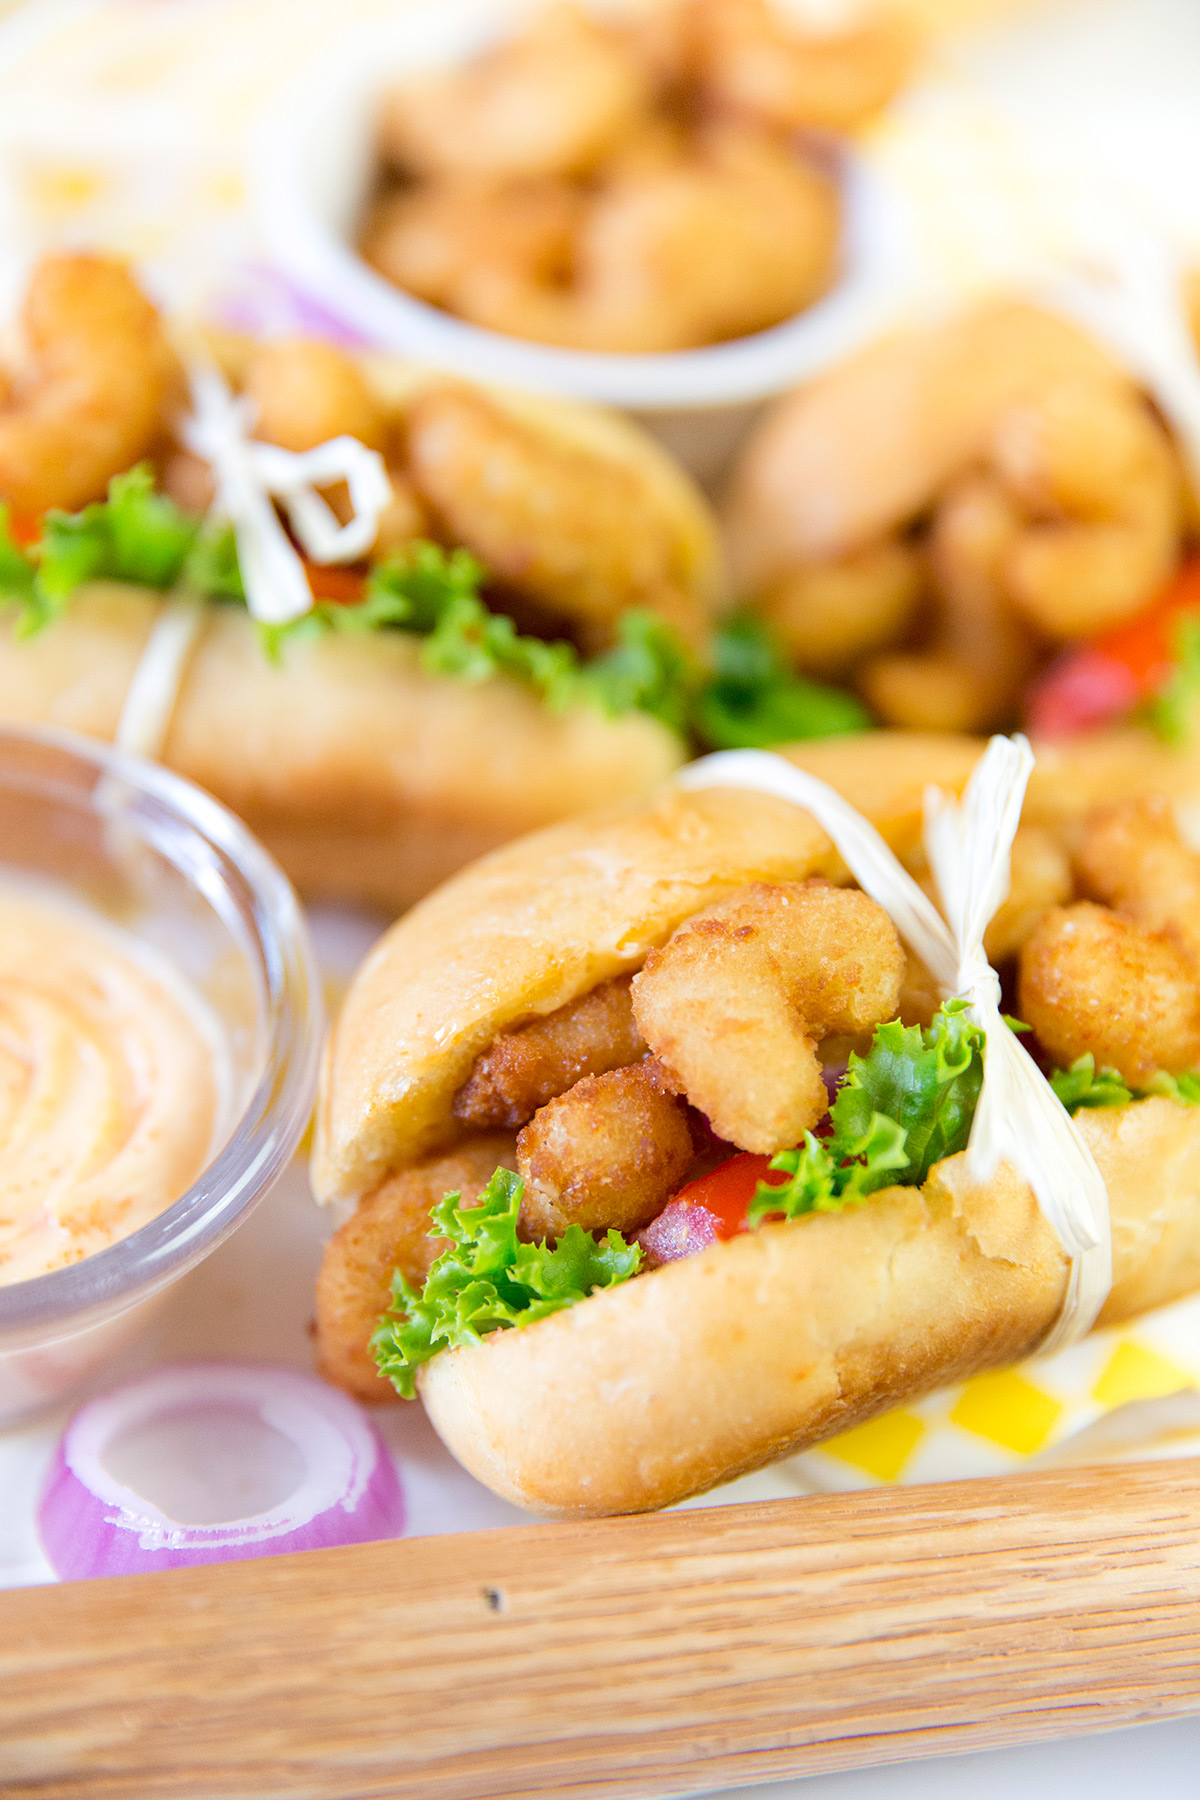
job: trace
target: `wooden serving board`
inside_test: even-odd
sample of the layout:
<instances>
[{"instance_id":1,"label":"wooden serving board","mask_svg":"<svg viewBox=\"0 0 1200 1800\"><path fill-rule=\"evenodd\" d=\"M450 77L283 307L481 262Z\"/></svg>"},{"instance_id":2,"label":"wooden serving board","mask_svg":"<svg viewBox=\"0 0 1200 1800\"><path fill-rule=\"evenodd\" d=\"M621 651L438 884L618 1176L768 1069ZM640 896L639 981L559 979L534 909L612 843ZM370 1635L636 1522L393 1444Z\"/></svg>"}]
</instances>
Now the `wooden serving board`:
<instances>
[{"instance_id":1,"label":"wooden serving board","mask_svg":"<svg viewBox=\"0 0 1200 1800\"><path fill-rule=\"evenodd\" d=\"M409 1797L419 1800L474 1800L485 1796L628 1797L634 1800L1095 1730L1200 1711L1200 1459L868 1492L623 1519L402 1541L0 1595L0 1794L118 1800Z\"/></svg>"}]
</instances>

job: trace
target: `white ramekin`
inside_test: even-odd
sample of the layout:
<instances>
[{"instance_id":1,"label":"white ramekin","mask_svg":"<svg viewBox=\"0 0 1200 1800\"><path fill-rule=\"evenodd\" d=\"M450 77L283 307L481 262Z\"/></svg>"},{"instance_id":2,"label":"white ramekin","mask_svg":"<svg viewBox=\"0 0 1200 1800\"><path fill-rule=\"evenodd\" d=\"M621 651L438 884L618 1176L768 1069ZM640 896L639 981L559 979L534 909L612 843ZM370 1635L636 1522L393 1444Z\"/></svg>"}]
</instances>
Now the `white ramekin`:
<instances>
[{"instance_id":1,"label":"white ramekin","mask_svg":"<svg viewBox=\"0 0 1200 1800\"><path fill-rule=\"evenodd\" d=\"M890 315L909 260L902 210L865 154L847 151L844 173L843 277L825 298L775 327L729 343L675 353L625 354L573 351L509 337L459 320L392 286L357 254L354 238L374 175L375 120L382 94L395 80L465 60L517 26L540 2L534 0L436 0L407 9L388 24L357 29L326 52L280 95L259 124L249 177L256 216L269 258L301 294L366 343L482 381L604 403L636 412L704 478L729 454L758 404L834 361L871 336Z\"/></svg>"}]
</instances>

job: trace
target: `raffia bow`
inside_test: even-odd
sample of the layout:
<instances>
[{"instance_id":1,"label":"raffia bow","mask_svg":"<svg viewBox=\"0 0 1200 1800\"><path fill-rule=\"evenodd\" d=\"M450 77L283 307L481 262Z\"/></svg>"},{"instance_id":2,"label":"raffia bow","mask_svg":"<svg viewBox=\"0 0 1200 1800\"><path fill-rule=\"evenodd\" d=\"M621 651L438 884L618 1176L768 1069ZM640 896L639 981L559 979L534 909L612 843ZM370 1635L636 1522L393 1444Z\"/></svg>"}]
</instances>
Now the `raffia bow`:
<instances>
[{"instance_id":1,"label":"raffia bow","mask_svg":"<svg viewBox=\"0 0 1200 1800\"><path fill-rule=\"evenodd\" d=\"M391 486L382 457L352 437L342 435L301 454L252 439L255 410L250 401L234 396L215 367L198 367L189 372L193 410L180 427L183 443L211 466L217 487L213 511L232 523L249 612L262 623L283 624L305 615L314 602L305 568L280 521L273 501L279 501L300 544L314 562L327 565L352 561L364 555L375 541L380 515L391 499ZM353 516L343 525L317 490L344 480L348 488Z\"/></svg>"},{"instance_id":2,"label":"raffia bow","mask_svg":"<svg viewBox=\"0 0 1200 1800\"><path fill-rule=\"evenodd\" d=\"M1063 1309L1040 1351L1055 1350L1090 1331L1112 1285L1112 1249L1108 1197L1101 1172L1072 1119L1001 1013L999 980L984 951L984 932L1009 889L1011 850L1034 757L1026 739L995 737L975 768L961 802L937 789L927 790L925 806L925 845L946 915L944 919L871 824L830 786L771 752L735 751L710 756L684 769L676 779L681 788L734 787L762 791L801 806L825 829L861 887L889 913L899 932L936 980L944 998L962 996L985 1035L983 1080L967 1150L969 1177L981 1184L991 1179L1003 1161L1028 1182L1071 1263Z\"/></svg>"}]
</instances>

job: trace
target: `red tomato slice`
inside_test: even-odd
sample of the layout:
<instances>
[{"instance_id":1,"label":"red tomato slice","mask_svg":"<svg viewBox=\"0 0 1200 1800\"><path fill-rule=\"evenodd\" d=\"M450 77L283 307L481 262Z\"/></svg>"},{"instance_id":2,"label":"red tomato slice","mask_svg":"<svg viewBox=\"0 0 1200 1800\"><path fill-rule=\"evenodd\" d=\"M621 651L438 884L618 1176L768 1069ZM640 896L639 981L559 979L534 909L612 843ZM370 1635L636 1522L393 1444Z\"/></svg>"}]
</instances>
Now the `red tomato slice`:
<instances>
[{"instance_id":1,"label":"red tomato slice","mask_svg":"<svg viewBox=\"0 0 1200 1800\"><path fill-rule=\"evenodd\" d=\"M1175 660L1174 627L1180 613L1192 608L1200 609L1200 558L1192 558L1182 566L1174 579L1157 599L1137 617L1096 639L1094 648L1124 666L1134 677L1144 698L1157 688Z\"/></svg>"},{"instance_id":2,"label":"red tomato slice","mask_svg":"<svg viewBox=\"0 0 1200 1800\"><path fill-rule=\"evenodd\" d=\"M316 600L338 604L353 605L362 601L365 595L366 577L359 569L338 565L320 565L305 559L304 566L311 590Z\"/></svg>"},{"instance_id":3,"label":"red tomato slice","mask_svg":"<svg viewBox=\"0 0 1200 1800\"><path fill-rule=\"evenodd\" d=\"M1176 661L1175 630L1182 613L1200 609L1200 557L1186 562L1168 587L1138 616L1091 641L1067 650L1031 688L1027 703L1027 724L1035 737L1068 737L1115 722L1160 689Z\"/></svg>"},{"instance_id":4,"label":"red tomato slice","mask_svg":"<svg viewBox=\"0 0 1200 1800\"><path fill-rule=\"evenodd\" d=\"M42 535L43 520L40 514L12 510L9 515L8 524L12 539L22 549L28 548L39 541Z\"/></svg>"},{"instance_id":5,"label":"red tomato slice","mask_svg":"<svg viewBox=\"0 0 1200 1800\"><path fill-rule=\"evenodd\" d=\"M715 1219L718 1238L727 1240L746 1228L746 1213L761 1180L779 1186L789 1178L783 1173L769 1170L770 1157L751 1153L739 1153L709 1173L689 1183L673 1196L672 1203L704 1207Z\"/></svg>"}]
</instances>

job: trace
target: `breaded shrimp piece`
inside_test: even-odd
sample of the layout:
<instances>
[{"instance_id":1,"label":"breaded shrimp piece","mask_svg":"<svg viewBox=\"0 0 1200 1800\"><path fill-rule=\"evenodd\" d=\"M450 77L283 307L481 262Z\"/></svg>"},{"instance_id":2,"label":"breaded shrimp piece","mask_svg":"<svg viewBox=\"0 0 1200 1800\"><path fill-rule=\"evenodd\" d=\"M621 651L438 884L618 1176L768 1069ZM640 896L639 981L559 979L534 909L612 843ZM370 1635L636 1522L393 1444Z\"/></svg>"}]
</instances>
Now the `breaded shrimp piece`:
<instances>
[{"instance_id":1,"label":"breaded shrimp piece","mask_svg":"<svg viewBox=\"0 0 1200 1800\"><path fill-rule=\"evenodd\" d=\"M603 191L577 238L577 279L589 347L616 350L675 350L741 336L767 327L813 303L836 276L840 222L837 189L822 172L766 138L740 130L712 129L699 134L677 158L642 173L632 169Z\"/></svg>"},{"instance_id":2,"label":"breaded shrimp piece","mask_svg":"<svg viewBox=\"0 0 1200 1800\"><path fill-rule=\"evenodd\" d=\"M1114 908L1150 930L1174 936L1200 976L1200 856L1182 841L1172 809L1162 797L1153 796L1100 809L1089 821L1076 858L1076 873L1085 894Z\"/></svg>"},{"instance_id":3,"label":"breaded shrimp piece","mask_svg":"<svg viewBox=\"0 0 1200 1800\"><path fill-rule=\"evenodd\" d=\"M989 961L995 966L1018 953L1048 909L1065 905L1072 898L1073 886L1070 860L1064 846L1044 827L1022 825L1018 828L1011 851L1009 895L999 907L985 933L985 948Z\"/></svg>"},{"instance_id":4,"label":"breaded shrimp piece","mask_svg":"<svg viewBox=\"0 0 1200 1800\"><path fill-rule=\"evenodd\" d=\"M1013 605L1040 631L1057 640L1091 636L1136 614L1167 581L1178 559L1182 503L1178 466L1169 440L1142 397L1133 389L1077 380L1054 383L1038 401L1014 408L999 419L992 446L993 467L1029 521L1009 550L1004 567L1004 589Z\"/></svg>"},{"instance_id":5,"label":"breaded shrimp piece","mask_svg":"<svg viewBox=\"0 0 1200 1800\"><path fill-rule=\"evenodd\" d=\"M244 393L257 409L255 434L265 441L295 452L307 451L339 435L348 435L375 449L383 449L386 430L382 411L357 364L333 345L313 339L295 337L275 340L256 350L244 378Z\"/></svg>"},{"instance_id":6,"label":"breaded shrimp piece","mask_svg":"<svg viewBox=\"0 0 1200 1800\"><path fill-rule=\"evenodd\" d=\"M950 489L936 509L929 541L929 565L937 601L934 631L924 650L888 653L870 660L859 675L865 699L886 723L912 729L972 732L1003 724L1015 709L1020 692L1035 663L1035 652L1029 628L1016 615L1004 592L1004 562L1021 530L1021 517L994 477L979 472L965 476Z\"/></svg>"},{"instance_id":7,"label":"breaded shrimp piece","mask_svg":"<svg viewBox=\"0 0 1200 1800\"><path fill-rule=\"evenodd\" d=\"M735 582L747 594L756 594L794 567L847 553L926 516L953 483L972 468L987 467L1000 419L1068 377L1130 389L1133 385L1095 345L1064 321L1026 306L982 307L914 331L889 336L800 386L772 406L750 437L732 479L725 509L728 546Z\"/></svg>"},{"instance_id":8,"label":"breaded shrimp piece","mask_svg":"<svg viewBox=\"0 0 1200 1800\"><path fill-rule=\"evenodd\" d=\"M709 101L727 111L785 132L808 128L846 132L866 122L898 91L912 68L917 48L915 33L900 19L882 17L837 34L804 33L788 21L780 8L763 0L694 0L692 32L699 82Z\"/></svg>"},{"instance_id":9,"label":"breaded shrimp piece","mask_svg":"<svg viewBox=\"0 0 1200 1800\"><path fill-rule=\"evenodd\" d=\"M1089 901L1046 912L1021 951L1018 1001L1021 1017L1030 1024L1046 1051L1063 1067L1089 1052L1099 1067L1113 1067L1132 1085L1144 1084L1156 1071L1179 1072L1200 1062L1200 992L1194 971L1177 943Z\"/></svg>"},{"instance_id":10,"label":"breaded shrimp piece","mask_svg":"<svg viewBox=\"0 0 1200 1800\"><path fill-rule=\"evenodd\" d=\"M517 1137L518 1168L526 1184L521 1209L522 1228L533 1237L558 1237L574 1222L588 1231L613 1227L627 1234L648 1224L683 1181L693 1160L693 1142L683 1107L653 1058L584 1080L540 1109Z\"/></svg>"},{"instance_id":11,"label":"breaded shrimp piece","mask_svg":"<svg viewBox=\"0 0 1200 1800\"><path fill-rule=\"evenodd\" d=\"M74 509L103 496L109 480L149 453L163 436L169 411L181 392L180 371L160 318L120 260L85 254L45 256L34 271L20 317L32 368L18 374L0 404L0 501L35 515L51 507Z\"/></svg>"},{"instance_id":12,"label":"breaded shrimp piece","mask_svg":"<svg viewBox=\"0 0 1200 1800\"><path fill-rule=\"evenodd\" d=\"M691 61L708 102L730 113L782 131L809 129L846 132L864 123L895 95L911 69L917 47L915 35L905 23L892 17L873 20L846 32L822 33L799 29L766 0L691 0Z\"/></svg>"},{"instance_id":13,"label":"breaded shrimp piece","mask_svg":"<svg viewBox=\"0 0 1200 1800\"><path fill-rule=\"evenodd\" d=\"M705 624L701 602L687 592L673 530L649 498L636 473L584 449L553 442L532 426L500 410L482 394L448 384L424 391L413 404L408 421L408 469L416 488L435 513L449 539L472 550L493 575L554 612L569 617L589 650L610 644L620 613L637 604L654 608L692 643L703 640Z\"/></svg>"},{"instance_id":14,"label":"breaded shrimp piece","mask_svg":"<svg viewBox=\"0 0 1200 1800\"><path fill-rule=\"evenodd\" d=\"M354 1214L326 1244L316 1288L316 1341L318 1370L331 1382L365 1401L394 1401L394 1389L377 1375L369 1340L390 1303L393 1270L399 1268L410 1282L420 1287L436 1257L446 1248L446 1240L430 1237L430 1209L451 1192L460 1191L465 1205L475 1204L498 1167L516 1169L515 1143L511 1133L494 1133L468 1140L455 1149L411 1167L390 1178L360 1201Z\"/></svg>"},{"instance_id":15,"label":"breaded shrimp piece","mask_svg":"<svg viewBox=\"0 0 1200 1800\"><path fill-rule=\"evenodd\" d=\"M733 338L765 328L811 304L829 287L837 271L839 204L835 187L821 171L767 138L740 130L710 128L658 154L626 159L607 174L575 233L573 280L568 284L528 281L483 264L458 288L458 307L473 322L521 337L599 351L667 352Z\"/></svg>"},{"instance_id":16,"label":"breaded shrimp piece","mask_svg":"<svg viewBox=\"0 0 1200 1800\"><path fill-rule=\"evenodd\" d=\"M842 678L863 657L901 641L914 620L921 596L922 576L920 557L912 547L894 538L886 538L839 558L800 566L765 591L757 609L775 627L795 664L807 673L826 678Z\"/></svg>"},{"instance_id":17,"label":"breaded shrimp piece","mask_svg":"<svg viewBox=\"0 0 1200 1800\"><path fill-rule=\"evenodd\" d=\"M383 153L402 168L422 173L481 173L497 178L550 174L583 174L593 169L637 121L649 102L649 80L622 39L574 5L549 6L528 28L457 71L428 75L395 90L386 102L379 127Z\"/></svg>"},{"instance_id":18,"label":"breaded shrimp piece","mask_svg":"<svg viewBox=\"0 0 1200 1800\"><path fill-rule=\"evenodd\" d=\"M662 949L652 952L632 985L634 1014L643 1036L679 1091L708 1118L717 1136L746 1150L769 1154L794 1145L827 1111L828 1097L815 1048L823 1037L860 1034L896 1016L906 959L894 926L883 909L862 892L802 883L780 885L754 884L733 893L684 923Z\"/></svg>"},{"instance_id":19,"label":"breaded shrimp piece","mask_svg":"<svg viewBox=\"0 0 1200 1800\"><path fill-rule=\"evenodd\" d=\"M550 177L500 185L482 176L439 179L383 197L374 207L362 239L363 256L390 280L433 304L461 313L464 293L481 268L539 283L565 278L570 266L574 235L585 205L583 194L563 180Z\"/></svg>"},{"instance_id":20,"label":"breaded shrimp piece","mask_svg":"<svg viewBox=\"0 0 1200 1800\"><path fill-rule=\"evenodd\" d=\"M550 1100L568 1090L583 1077L599 1075L638 1061L647 1051L633 1019L629 976L611 980L550 1014L501 1033L478 1058L468 1079L456 1096L453 1109L456 1117L475 1128L524 1125Z\"/></svg>"}]
</instances>

